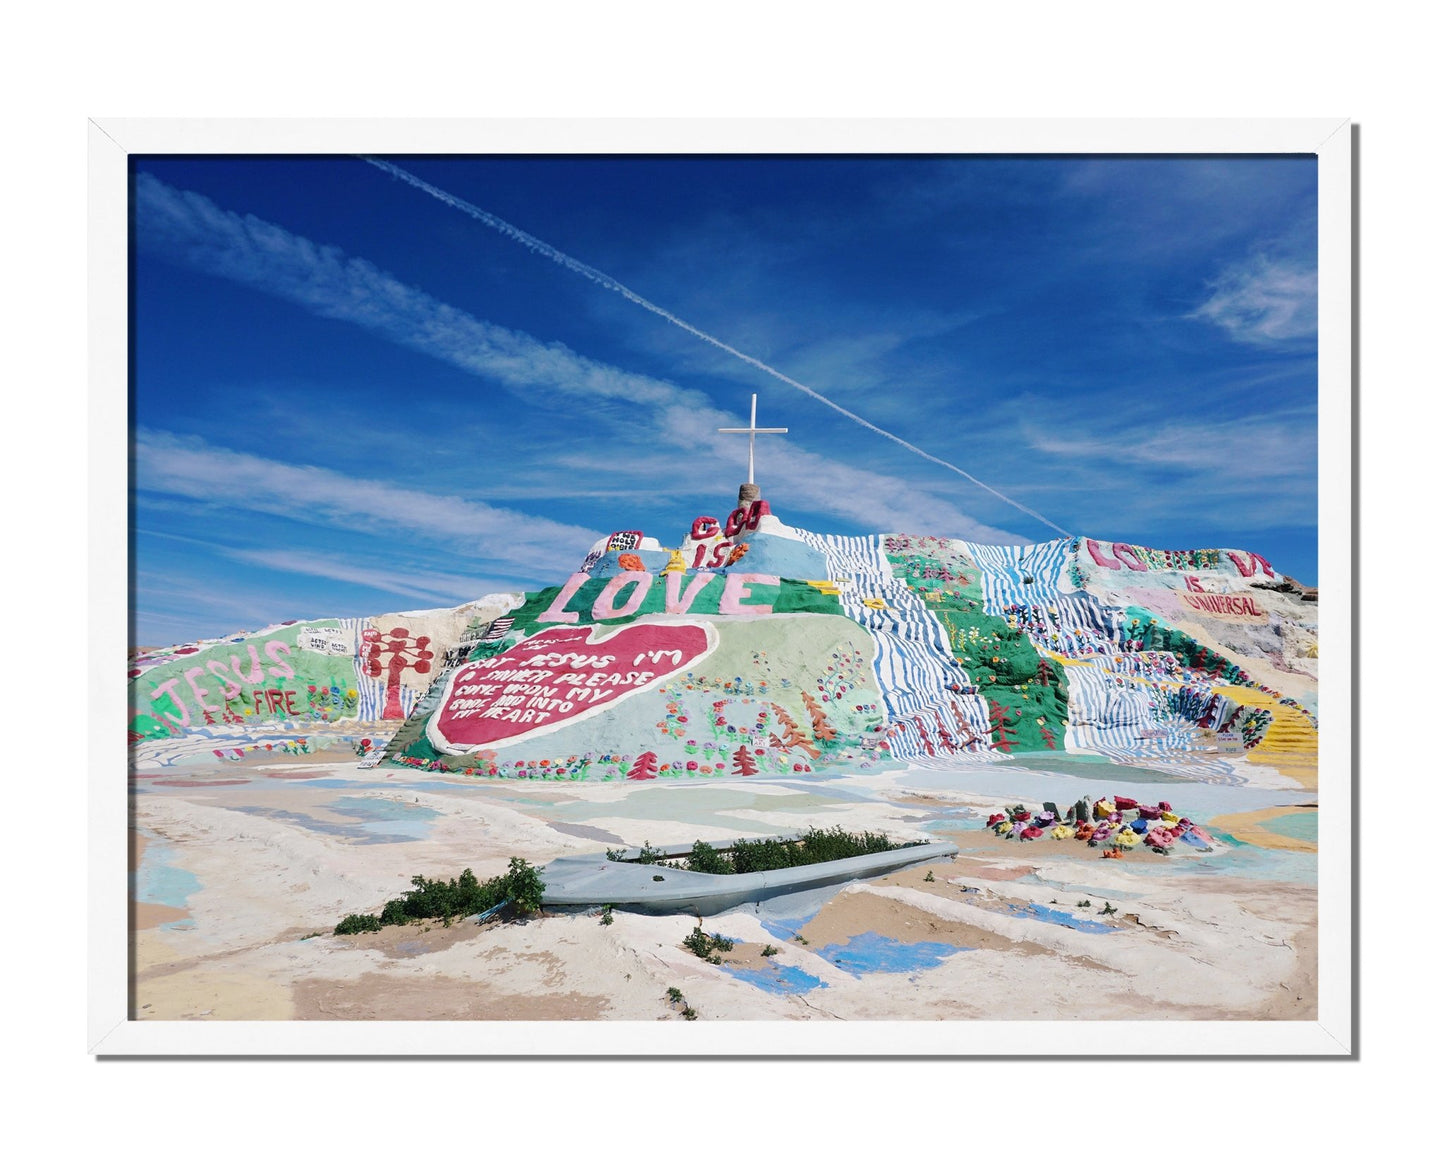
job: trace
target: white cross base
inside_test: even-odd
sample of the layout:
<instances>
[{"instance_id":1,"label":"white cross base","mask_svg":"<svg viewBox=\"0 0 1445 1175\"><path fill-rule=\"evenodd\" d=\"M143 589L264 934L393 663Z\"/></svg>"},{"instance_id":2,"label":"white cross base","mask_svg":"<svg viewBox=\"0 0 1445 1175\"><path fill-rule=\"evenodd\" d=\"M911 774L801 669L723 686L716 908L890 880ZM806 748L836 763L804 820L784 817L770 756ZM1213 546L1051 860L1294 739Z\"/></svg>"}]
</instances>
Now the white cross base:
<instances>
[{"instance_id":1,"label":"white cross base","mask_svg":"<svg viewBox=\"0 0 1445 1175\"><path fill-rule=\"evenodd\" d=\"M751 409L750 428L721 428L717 430L721 433L738 434L747 434L749 438L749 464L747 482L755 485L754 462L754 447L755 437L760 434L780 434L788 432L788 428L757 428L756 422L757 394L753 394L751 398Z\"/></svg>"}]
</instances>

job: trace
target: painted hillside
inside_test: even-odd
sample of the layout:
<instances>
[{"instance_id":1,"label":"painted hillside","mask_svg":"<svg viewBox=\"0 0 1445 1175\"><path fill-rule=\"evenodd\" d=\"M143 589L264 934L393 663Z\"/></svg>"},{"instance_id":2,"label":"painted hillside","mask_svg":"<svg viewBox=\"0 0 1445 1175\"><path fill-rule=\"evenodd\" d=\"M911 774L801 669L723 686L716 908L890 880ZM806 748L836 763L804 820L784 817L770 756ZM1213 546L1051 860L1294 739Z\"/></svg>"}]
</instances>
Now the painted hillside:
<instances>
[{"instance_id":1,"label":"painted hillside","mask_svg":"<svg viewBox=\"0 0 1445 1175\"><path fill-rule=\"evenodd\" d=\"M603 537L564 584L514 596L495 596L448 610L301 623L145 654L132 663L132 739L138 758L171 758L181 749L234 757L343 745L369 759L465 776L527 780L705 779L709 776L857 772L906 763L942 765L1028 754L1093 754L1119 764L1164 764L1173 772L1226 780L1249 764L1267 764L1309 783L1315 764L1317 632L1314 596L1251 552L1218 549L1166 551L1083 537L1012 548L913 535L835 536L795 530L754 499L723 520L699 517L674 547L631 530Z\"/></svg>"}]
</instances>

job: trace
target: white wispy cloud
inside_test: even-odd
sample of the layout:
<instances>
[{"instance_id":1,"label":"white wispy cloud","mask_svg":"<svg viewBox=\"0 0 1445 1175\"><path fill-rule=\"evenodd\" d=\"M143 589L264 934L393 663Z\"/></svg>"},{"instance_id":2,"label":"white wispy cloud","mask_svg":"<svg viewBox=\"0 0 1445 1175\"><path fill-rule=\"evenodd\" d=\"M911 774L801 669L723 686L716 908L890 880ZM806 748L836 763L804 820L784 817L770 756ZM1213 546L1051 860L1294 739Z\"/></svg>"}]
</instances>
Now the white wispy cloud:
<instances>
[{"instance_id":1,"label":"white wispy cloud","mask_svg":"<svg viewBox=\"0 0 1445 1175\"><path fill-rule=\"evenodd\" d=\"M135 182L135 213L139 246L197 270L226 278L298 304L321 317L350 322L400 345L517 388L621 399L641 404L673 403L683 396L706 402L698 393L586 359L560 343L543 343L531 336L477 319L395 278L364 259L349 257L337 247L321 245L256 217L223 210L201 194L175 189L143 172Z\"/></svg>"},{"instance_id":2,"label":"white wispy cloud","mask_svg":"<svg viewBox=\"0 0 1445 1175\"><path fill-rule=\"evenodd\" d=\"M1067 532L1028 506L1010 497L954 464L928 452L912 442L885 429L767 363L691 323L672 311L644 297L615 278L533 236L495 215L436 187L385 160L363 157L368 163L480 221L533 251L661 318L681 330L821 403L863 428L912 452L922 459L948 469L1060 534Z\"/></svg>"},{"instance_id":3,"label":"white wispy cloud","mask_svg":"<svg viewBox=\"0 0 1445 1175\"><path fill-rule=\"evenodd\" d=\"M422 595L453 604L495 592L514 589L516 584L495 582L476 575L461 575L439 572L416 559L400 561L396 547L385 550L387 561L383 566L349 554L345 560L329 557L312 546L302 549L258 549L238 548L233 541L219 542L179 533L136 527L132 532L136 537L200 548L210 553L209 557L369 587L404 595Z\"/></svg>"},{"instance_id":4,"label":"white wispy cloud","mask_svg":"<svg viewBox=\"0 0 1445 1175\"><path fill-rule=\"evenodd\" d=\"M1315 439L1312 414L1299 409L1282 413L1195 422L1160 423L1144 421L1111 431L1105 436L1079 436L1049 432L1031 425L1030 442L1044 452L1089 462L1108 461L1144 464L1174 468L1184 466L1225 482L1259 475L1296 476L1314 469Z\"/></svg>"},{"instance_id":5,"label":"white wispy cloud","mask_svg":"<svg viewBox=\"0 0 1445 1175\"><path fill-rule=\"evenodd\" d=\"M322 246L256 217L223 210L199 193L177 190L145 173L134 184L139 246L179 263L296 303L322 317L354 323L387 340L498 382L535 404L546 405L563 393L572 405L622 400L652 413L653 459L666 446L691 463L717 443L716 427L738 425L738 417L717 412L702 393L589 359L565 347L473 317L332 246ZM550 569L573 565L595 536L576 528L466 500L353 478L315 467L286 465L241 453L194 454L196 444L164 433L141 435L136 456L149 462L145 486L182 494L201 489L209 499L235 493L237 505L294 518L322 517L335 524L362 530L369 519L419 527L420 533L454 540L475 539L474 548L500 540L522 549L515 560ZM874 529L913 529L982 541L1025 541L967 515L947 498L920 492L906 478L863 472L854 466L792 446L787 465L769 481L792 500L842 520ZM561 561L556 548L570 533L572 547Z\"/></svg>"},{"instance_id":6,"label":"white wispy cloud","mask_svg":"<svg viewBox=\"0 0 1445 1175\"><path fill-rule=\"evenodd\" d=\"M822 457L789 440L767 436L757 442L758 477L765 477L768 493L779 501L830 514L843 513L869 530L929 534L1006 545L1021 545L1033 541L1008 531L981 523L944 497L920 491L901 478L874 473ZM691 450L715 452L720 463L737 464L742 455L741 438L719 436L717 428L734 426L730 415L717 411L673 410L666 413L662 424L669 434L687 441Z\"/></svg>"},{"instance_id":7,"label":"white wispy cloud","mask_svg":"<svg viewBox=\"0 0 1445 1175\"><path fill-rule=\"evenodd\" d=\"M1161 423L1146 420L1115 429L1106 436L1082 436L1030 426L1029 441L1040 450L1087 469L1090 487L1106 493L1112 504L1107 525L1146 527L1186 519L1227 528L1238 524L1242 514L1267 504L1271 517L1281 523L1303 524L1313 520L1316 508L1317 453L1314 415L1305 409L1192 422ZM1105 524L1100 520L1091 524L1096 531Z\"/></svg>"},{"instance_id":8,"label":"white wispy cloud","mask_svg":"<svg viewBox=\"0 0 1445 1175\"><path fill-rule=\"evenodd\" d=\"M491 591L509 590L513 585L485 581L479 577L447 574L393 565L385 567L325 557L309 550L244 550L230 553L236 561L286 572L317 577L337 582L355 584L395 594L428 598L444 604L456 604L481 597Z\"/></svg>"},{"instance_id":9,"label":"white wispy cloud","mask_svg":"<svg viewBox=\"0 0 1445 1175\"><path fill-rule=\"evenodd\" d=\"M1188 316L1213 322L1239 341L1262 346L1314 338L1317 328L1317 273L1315 267L1296 261L1258 255L1226 269L1211 285L1212 295Z\"/></svg>"},{"instance_id":10,"label":"white wispy cloud","mask_svg":"<svg viewBox=\"0 0 1445 1175\"><path fill-rule=\"evenodd\" d=\"M314 618L317 614L316 601L291 585L276 585L273 589L252 587L241 593L227 590L226 581L215 576L153 571L139 565L136 576L136 599L146 601L146 606L136 608L131 614L134 642L140 646L161 646L192 639L213 639L240 631L253 631L287 619Z\"/></svg>"},{"instance_id":11,"label":"white wispy cloud","mask_svg":"<svg viewBox=\"0 0 1445 1175\"><path fill-rule=\"evenodd\" d=\"M305 523L367 533L382 529L478 556L487 556L547 574L571 570L597 536L590 530L471 499L409 489L381 480L358 478L319 467L289 464L153 429L139 429L134 440L136 486L139 491L170 494L232 510L252 510Z\"/></svg>"}]
</instances>

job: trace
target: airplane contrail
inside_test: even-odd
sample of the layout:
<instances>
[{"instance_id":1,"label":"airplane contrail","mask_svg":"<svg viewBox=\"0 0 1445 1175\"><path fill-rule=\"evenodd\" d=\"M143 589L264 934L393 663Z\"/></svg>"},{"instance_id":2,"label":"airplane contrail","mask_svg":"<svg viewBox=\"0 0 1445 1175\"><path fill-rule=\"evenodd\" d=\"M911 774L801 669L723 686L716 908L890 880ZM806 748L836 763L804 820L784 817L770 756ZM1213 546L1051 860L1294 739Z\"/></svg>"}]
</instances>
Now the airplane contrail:
<instances>
[{"instance_id":1,"label":"airplane contrail","mask_svg":"<svg viewBox=\"0 0 1445 1175\"><path fill-rule=\"evenodd\" d=\"M980 488L1066 537L1070 533L1037 512L990 486L958 466L928 453L910 442L868 421L804 384L698 328L645 298L610 276L584 263L502 219L425 181L387 161L360 155L362 160L473 218L533 251L617 294L708 343L802 392L865 428L902 446L915 454L962 476Z\"/></svg>"}]
</instances>

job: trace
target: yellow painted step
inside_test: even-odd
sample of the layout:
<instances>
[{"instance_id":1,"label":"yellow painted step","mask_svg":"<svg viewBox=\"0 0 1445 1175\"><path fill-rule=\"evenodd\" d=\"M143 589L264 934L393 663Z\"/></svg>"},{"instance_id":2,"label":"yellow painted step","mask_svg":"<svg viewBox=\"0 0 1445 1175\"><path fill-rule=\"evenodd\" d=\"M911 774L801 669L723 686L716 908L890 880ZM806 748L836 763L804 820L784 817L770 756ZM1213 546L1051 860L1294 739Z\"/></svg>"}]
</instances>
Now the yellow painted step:
<instances>
[{"instance_id":1,"label":"yellow painted step","mask_svg":"<svg viewBox=\"0 0 1445 1175\"><path fill-rule=\"evenodd\" d=\"M1245 754L1247 759L1274 767L1307 783L1318 764L1318 732L1306 717L1293 707L1282 705L1278 699L1250 687L1217 685L1213 687L1217 692L1234 701L1268 710L1272 715L1272 721L1261 742Z\"/></svg>"}]
</instances>

